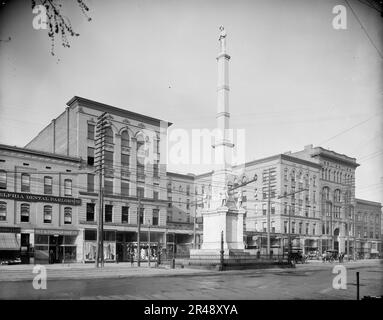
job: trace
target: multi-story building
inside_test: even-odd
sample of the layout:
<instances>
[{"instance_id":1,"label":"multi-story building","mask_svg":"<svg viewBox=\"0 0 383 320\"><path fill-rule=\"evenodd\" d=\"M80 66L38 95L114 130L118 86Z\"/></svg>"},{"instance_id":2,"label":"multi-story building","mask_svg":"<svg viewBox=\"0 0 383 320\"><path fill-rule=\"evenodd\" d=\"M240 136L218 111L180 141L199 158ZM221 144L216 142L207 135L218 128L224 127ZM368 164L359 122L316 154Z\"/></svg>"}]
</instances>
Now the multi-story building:
<instances>
[{"instance_id":1,"label":"multi-story building","mask_svg":"<svg viewBox=\"0 0 383 320\"><path fill-rule=\"evenodd\" d=\"M353 255L354 249L354 236L352 231L354 230L354 215L356 202L355 199L355 170L360 165L356 163L356 159L319 147L315 147L308 145L301 151L295 152L290 155L304 159L321 165L320 184L321 214L322 226L321 235L322 233L321 252L330 249L335 250Z\"/></svg>"},{"instance_id":2,"label":"multi-story building","mask_svg":"<svg viewBox=\"0 0 383 320\"><path fill-rule=\"evenodd\" d=\"M242 191L242 205L247 210L244 222L244 241L247 249L258 249L262 253L266 253L268 228L270 232L270 247L274 254L281 254L288 245L288 239L290 234L293 247L299 247L306 251L318 249L320 233L320 213L319 187L320 165L309 161L283 154L276 155L246 163L238 180L233 182L233 188L245 181L256 180L246 186L238 189ZM209 193L211 186L211 173L196 176L196 184L201 193ZM268 215L270 219L270 225L268 226ZM236 197L237 190L232 195ZM232 169L238 172L239 168Z\"/></svg>"},{"instance_id":3,"label":"multi-story building","mask_svg":"<svg viewBox=\"0 0 383 320\"><path fill-rule=\"evenodd\" d=\"M106 261L124 260L128 259L128 252L137 245L137 226L139 218L141 227L140 239L145 251L148 244L149 231L153 255L157 247L167 247L175 242L185 242L185 238L192 239L193 229L190 225L186 228L177 224L167 223L167 212L168 208L166 164L160 159L166 149L167 128L171 123L79 97L74 97L67 103L68 107L33 139L25 146L28 148L81 159L82 171L77 177L78 193L82 203L78 210L78 242L83 244L82 256L81 261L94 261L96 250L96 240L99 205L98 199L99 185L99 176L96 172L95 159L97 150L96 127L97 117L106 111L108 119L105 131L105 149L104 153L105 173L103 181L104 199L104 256Z\"/></svg>"},{"instance_id":4,"label":"multi-story building","mask_svg":"<svg viewBox=\"0 0 383 320\"><path fill-rule=\"evenodd\" d=\"M104 174L103 183L104 205L104 256L106 261L127 261L128 252L137 248L137 233L139 220L141 227L142 258L146 258L149 239L152 253L161 247L171 252L177 243L177 253L185 254L194 243L198 247L202 240L201 210L208 205L212 190L211 180L212 172L197 175L166 172L166 162L162 158L166 150L167 128L171 123L75 96L68 103L68 107L23 148L0 145L0 254L4 255L21 248L27 258L28 251L38 261L47 262L51 255L54 261L94 261L99 207L99 176L95 164L97 145L96 120L105 111L108 119L105 131ZM360 253L367 258L381 252L381 204L355 198L355 169L359 166L355 159L320 147L314 148L310 145L298 152L281 154L249 162L232 170L239 175L230 185L237 188L233 194L235 199L242 191L242 204L247 211L244 221L244 241L247 248L266 253L268 230L271 249L275 255L285 251L291 238L293 248L302 248L306 252L333 249L348 253ZM242 183L251 180L255 181L240 188Z\"/></svg>"},{"instance_id":5,"label":"multi-story building","mask_svg":"<svg viewBox=\"0 0 383 320\"><path fill-rule=\"evenodd\" d=\"M355 243L356 253L359 258L371 258L378 257L382 250L381 218L382 214L382 205L379 203L360 199L356 199L355 218Z\"/></svg>"},{"instance_id":6,"label":"multi-story building","mask_svg":"<svg viewBox=\"0 0 383 320\"><path fill-rule=\"evenodd\" d=\"M74 261L81 260L82 254L82 244L79 237L79 217L81 210L82 201L79 197L79 186L78 173L82 170L83 166L80 158L27 149L4 145L0 145L0 259L6 260L12 258L13 254L21 251L23 262L28 262L29 258L34 257L36 263L47 262L50 257L54 261Z\"/></svg>"}]
</instances>

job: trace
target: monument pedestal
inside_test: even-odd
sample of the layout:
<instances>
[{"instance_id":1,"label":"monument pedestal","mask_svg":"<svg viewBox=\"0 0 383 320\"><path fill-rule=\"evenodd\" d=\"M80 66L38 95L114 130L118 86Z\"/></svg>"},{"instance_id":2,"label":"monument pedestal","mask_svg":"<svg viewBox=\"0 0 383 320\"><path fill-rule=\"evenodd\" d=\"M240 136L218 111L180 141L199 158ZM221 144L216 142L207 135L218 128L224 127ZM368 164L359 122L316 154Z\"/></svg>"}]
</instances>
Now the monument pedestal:
<instances>
[{"instance_id":1,"label":"monument pedestal","mask_svg":"<svg viewBox=\"0 0 383 320\"><path fill-rule=\"evenodd\" d=\"M190 259L205 259L209 257L213 258L214 260L220 257L222 246L222 230L223 232L223 245L224 257L247 255L248 253L244 252L243 231L243 217L246 211L242 208L239 209L235 208L229 208L224 206L213 210L206 210L202 212L203 218L203 241L201 249L194 249L190 251Z\"/></svg>"}]
</instances>

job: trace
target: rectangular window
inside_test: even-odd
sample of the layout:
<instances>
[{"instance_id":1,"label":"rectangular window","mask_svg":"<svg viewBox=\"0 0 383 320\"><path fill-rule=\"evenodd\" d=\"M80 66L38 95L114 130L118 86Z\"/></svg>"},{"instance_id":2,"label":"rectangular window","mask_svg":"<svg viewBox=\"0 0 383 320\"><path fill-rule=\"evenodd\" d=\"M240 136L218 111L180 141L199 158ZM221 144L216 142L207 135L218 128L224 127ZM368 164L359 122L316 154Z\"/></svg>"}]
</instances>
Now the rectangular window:
<instances>
[{"instance_id":1,"label":"rectangular window","mask_svg":"<svg viewBox=\"0 0 383 320\"><path fill-rule=\"evenodd\" d=\"M273 202L271 205L271 214L275 214L275 205Z\"/></svg>"},{"instance_id":2,"label":"rectangular window","mask_svg":"<svg viewBox=\"0 0 383 320\"><path fill-rule=\"evenodd\" d=\"M313 224L312 235L315 235L316 224Z\"/></svg>"},{"instance_id":3,"label":"rectangular window","mask_svg":"<svg viewBox=\"0 0 383 320\"><path fill-rule=\"evenodd\" d=\"M30 205L28 204L21 204L20 208L21 214L20 221L23 222L29 222L30 209Z\"/></svg>"},{"instance_id":4,"label":"rectangular window","mask_svg":"<svg viewBox=\"0 0 383 320\"><path fill-rule=\"evenodd\" d=\"M152 224L154 225L158 225L159 221L159 209L153 209L153 220Z\"/></svg>"},{"instance_id":5,"label":"rectangular window","mask_svg":"<svg viewBox=\"0 0 383 320\"><path fill-rule=\"evenodd\" d=\"M264 216L265 214L266 216L267 212L266 204L262 204L262 212Z\"/></svg>"},{"instance_id":6,"label":"rectangular window","mask_svg":"<svg viewBox=\"0 0 383 320\"><path fill-rule=\"evenodd\" d=\"M130 163L130 159L129 155L123 154L121 154L121 163L122 167L128 168Z\"/></svg>"},{"instance_id":7,"label":"rectangular window","mask_svg":"<svg viewBox=\"0 0 383 320\"><path fill-rule=\"evenodd\" d=\"M271 223L271 232L274 233L275 233L275 223L273 220Z\"/></svg>"},{"instance_id":8,"label":"rectangular window","mask_svg":"<svg viewBox=\"0 0 383 320\"><path fill-rule=\"evenodd\" d=\"M50 194L48 195L52 194L52 177L44 177L44 194Z\"/></svg>"},{"instance_id":9,"label":"rectangular window","mask_svg":"<svg viewBox=\"0 0 383 320\"><path fill-rule=\"evenodd\" d=\"M93 203L87 203L86 206L86 221L95 221L95 204Z\"/></svg>"},{"instance_id":10,"label":"rectangular window","mask_svg":"<svg viewBox=\"0 0 383 320\"><path fill-rule=\"evenodd\" d=\"M158 191L154 191L153 194L153 198L154 200L158 200L159 199L159 195Z\"/></svg>"},{"instance_id":11,"label":"rectangular window","mask_svg":"<svg viewBox=\"0 0 383 320\"><path fill-rule=\"evenodd\" d=\"M287 234L288 232L288 222L286 221L284 221L284 233Z\"/></svg>"},{"instance_id":12,"label":"rectangular window","mask_svg":"<svg viewBox=\"0 0 383 320\"><path fill-rule=\"evenodd\" d=\"M5 202L0 202L0 221L6 221L7 211L7 203Z\"/></svg>"},{"instance_id":13,"label":"rectangular window","mask_svg":"<svg viewBox=\"0 0 383 320\"><path fill-rule=\"evenodd\" d=\"M189 197L190 193L190 185L187 185L186 188L186 195L188 195Z\"/></svg>"},{"instance_id":14,"label":"rectangular window","mask_svg":"<svg viewBox=\"0 0 383 320\"><path fill-rule=\"evenodd\" d=\"M144 158L137 157L137 179L143 180L145 177L145 168L144 164L145 162Z\"/></svg>"},{"instance_id":15,"label":"rectangular window","mask_svg":"<svg viewBox=\"0 0 383 320\"><path fill-rule=\"evenodd\" d=\"M309 233L309 223L306 223L306 227L305 234L308 235Z\"/></svg>"},{"instance_id":16,"label":"rectangular window","mask_svg":"<svg viewBox=\"0 0 383 320\"><path fill-rule=\"evenodd\" d=\"M113 220L113 206L111 205L105 205L105 222L112 222Z\"/></svg>"},{"instance_id":17,"label":"rectangular window","mask_svg":"<svg viewBox=\"0 0 383 320\"><path fill-rule=\"evenodd\" d=\"M266 226L266 222L263 222L262 225L263 232L266 232L267 230Z\"/></svg>"},{"instance_id":18,"label":"rectangular window","mask_svg":"<svg viewBox=\"0 0 383 320\"><path fill-rule=\"evenodd\" d=\"M104 151L104 161L105 167L112 169L113 167L113 159L114 155L113 152L109 151Z\"/></svg>"},{"instance_id":19,"label":"rectangular window","mask_svg":"<svg viewBox=\"0 0 383 320\"><path fill-rule=\"evenodd\" d=\"M68 179L65 179L64 184L64 195L67 196L71 196L72 194L72 180Z\"/></svg>"},{"instance_id":20,"label":"rectangular window","mask_svg":"<svg viewBox=\"0 0 383 320\"><path fill-rule=\"evenodd\" d=\"M95 153L94 148L90 147L88 147L87 150L87 164L91 166L95 165L94 164L94 155Z\"/></svg>"},{"instance_id":21,"label":"rectangular window","mask_svg":"<svg viewBox=\"0 0 383 320\"><path fill-rule=\"evenodd\" d=\"M109 195L113 194L113 180L105 179L104 182L104 186L105 194L109 194Z\"/></svg>"},{"instance_id":22,"label":"rectangular window","mask_svg":"<svg viewBox=\"0 0 383 320\"><path fill-rule=\"evenodd\" d=\"M121 183L121 195L124 196L129 196L129 182L125 181L122 180Z\"/></svg>"},{"instance_id":23,"label":"rectangular window","mask_svg":"<svg viewBox=\"0 0 383 320\"><path fill-rule=\"evenodd\" d=\"M28 174L22 174L21 179L21 192L30 192L30 175Z\"/></svg>"},{"instance_id":24,"label":"rectangular window","mask_svg":"<svg viewBox=\"0 0 383 320\"><path fill-rule=\"evenodd\" d=\"M122 219L122 223L129 223L129 207L125 206L122 206L122 216L121 214Z\"/></svg>"},{"instance_id":25,"label":"rectangular window","mask_svg":"<svg viewBox=\"0 0 383 320\"><path fill-rule=\"evenodd\" d=\"M144 220L144 208L141 207L140 210L139 214L139 218L140 224L143 224Z\"/></svg>"},{"instance_id":26,"label":"rectangular window","mask_svg":"<svg viewBox=\"0 0 383 320\"><path fill-rule=\"evenodd\" d=\"M95 175L93 174L87 174L87 188L88 192L93 192L95 191L94 186L94 181Z\"/></svg>"},{"instance_id":27,"label":"rectangular window","mask_svg":"<svg viewBox=\"0 0 383 320\"><path fill-rule=\"evenodd\" d=\"M302 234L302 223L299 223L299 234Z\"/></svg>"},{"instance_id":28,"label":"rectangular window","mask_svg":"<svg viewBox=\"0 0 383 320\"><path fill-rule=\"evenodd\" d=\"M93 124L88 123L88 131L87 135L88 139L93 140L95 139L95 125Z\"/></svg>"},{"instance_id":29,"label":"rectangular window","mask_svg":"<svg viewBox=\"0 0 383 320\"><path fill-rule=\"evenodd\" d=\"M5 190L3 189L7 189L7 176L6 171L2 170L0 170L0 189Z\"/></svg>"},{"instance_id":30,"label":"rectangular window","mask_svg":"<svg viewBox=\"0 0 383 320\"><path fill-rule=\"evenodd\" d=\"M52 221L52 206L44 206L44 213L43 211L44 216L43 219L44 223L51 223Z\"/></svg>"},{"instance_id":31,"label":"rectangular window","mask_svg":"<svg viewBox=\"0 0 383 320\"><path fill-rule=\"evenodd\" d=\"M155 160L155 161L153 165L153 176L155 177L159 177L159 164L158 160Z\"/></svg>"},{"instance_id":32,"label":"rectangular window","mask_svg":"<svg viewBox=\"0 0 383 320\"><path fill-rule=\"evenodd\" d=\"M292 222L291 227L291 233L295 233L295 222Z\"/></svg>"},{"instance_id":33,"label":"rectangular window","mask_svg":"<svg viewBox=\"0 0 383 320\"><path fill-rule=\"evenodd\" d=\"M144 187L137 187L137 197L144 198Z\"/></svg>"},{"instance_id":34,"label":"rectangular window","mask_svg":"<svg viewBox=\"0 0 383 320\"><path fill-rule=\"evenodd\" d=\"M190 199L187 199L186 208L188 210L190 210Z\"/></svg>"}]
</instances>

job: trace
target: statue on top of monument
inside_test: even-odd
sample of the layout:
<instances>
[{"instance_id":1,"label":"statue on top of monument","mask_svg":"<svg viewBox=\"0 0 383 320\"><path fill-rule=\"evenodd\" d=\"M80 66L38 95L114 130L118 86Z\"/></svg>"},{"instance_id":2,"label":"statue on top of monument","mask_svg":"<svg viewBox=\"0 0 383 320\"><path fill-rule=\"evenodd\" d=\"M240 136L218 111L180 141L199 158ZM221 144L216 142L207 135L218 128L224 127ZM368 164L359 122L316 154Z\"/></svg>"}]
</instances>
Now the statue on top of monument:
<instances>
[{"instance_id":1,"label":"statue on top of monument","mask_svg":"<svg viewBox=\"0 0 383 320\"><path fill-rule=\"evenodd\" d=\"M219 28L220 32L221 30L219 40L221 44L221 52L225 52L226 48L226 36L227 36L225 28L221 25Z\"/></svg>"}]
</instances>

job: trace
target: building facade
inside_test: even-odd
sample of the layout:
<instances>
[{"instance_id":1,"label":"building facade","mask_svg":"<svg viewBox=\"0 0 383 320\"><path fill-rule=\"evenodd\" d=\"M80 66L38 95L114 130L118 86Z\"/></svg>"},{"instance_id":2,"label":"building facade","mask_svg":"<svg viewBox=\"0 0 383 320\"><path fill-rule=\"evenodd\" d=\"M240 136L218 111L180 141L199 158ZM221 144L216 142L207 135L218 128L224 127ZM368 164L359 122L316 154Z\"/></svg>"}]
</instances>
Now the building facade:
<instances>
[{"instance_id":1,"label":"building facade","mask_svg":"<svg viewBox=\"0 0 383 320\"><path fill-rule=\"evenodd\" d=\"M132 250L144 260L150 255L154 257L160 249L186 255L191 247L198 248L203 240L202 219L201 210L209 205L212 195L211 172L198 175L168 172L164 158L166 152L167 130L171 123L75 96L68 103L68 107L23 148L0 145L0 254L4 257L21 250L25 261L32 257L39 263L48 262L51 256L54 262L71 261L91 262L95 260L97 227L99 212L99 175L96 170L97 144L96 121L102 113L107 112L107 123L105 131L104 175L102 180L104 205L104 261L127 261ZM242 197L242 205L247 211L244 220L244 245L249 250L266 253L268 232L270 236L270 250L275 254L286 252L290 239L293 248L300 248L306 253L336 250L360 257L372 257L381 254L381 204L355 198L355 171L358 166L356 159L328 150L310 145L298 152L281 154L249 162L242 166L232 168L238 177L229 183L235 188L234 198ZM141 226L141 251L137 250L138 221ZM255 180L243 187L239 186L249 180Z\"/></svg>"},{"instance_id":2,"label":"building facade","mask_svg":"<svg viewBox=\"0 0 383 320\"><path fill-rule=\"evenodd\" d=\"M356 214L355 221L355 245L357 256L360 258L376 258L382 254L382 238L381 229L382 205L379 203L360 199L356 199L356 206L355 210Z\"/></svg>"},{"instance_id":3,"label":"building facade","mask_svg":"<svg viewBox=\"0 0 383 320\"><path fill-rule=\"evenodd\" d=\"M79 187L78 174L82 169L82 162L79 158L60 155L10 146L0 145L0 232L1 236L0 247L0 259L4 260L11 259L13 253L21 252L22 261L28 264L31 257L37 263L47 263L50 257L54 262L66 261L70 262L81 260L82 252L82 246L79 237L79 217L81 210L82 201L79 197Z\"/></svg>"}]
</instances>

